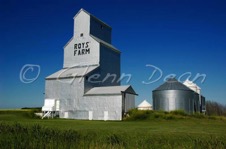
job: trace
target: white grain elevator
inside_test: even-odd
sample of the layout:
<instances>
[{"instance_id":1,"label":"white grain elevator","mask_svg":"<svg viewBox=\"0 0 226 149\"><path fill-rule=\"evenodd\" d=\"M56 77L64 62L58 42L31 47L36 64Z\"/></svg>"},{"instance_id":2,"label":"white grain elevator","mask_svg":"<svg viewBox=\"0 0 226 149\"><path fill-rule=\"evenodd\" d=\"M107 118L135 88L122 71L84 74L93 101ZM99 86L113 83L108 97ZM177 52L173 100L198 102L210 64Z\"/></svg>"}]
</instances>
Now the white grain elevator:
<instances>
[{"instance_id":1,"label":"white grain elevator","mask_svg":"<svg viewBox=\"0 0 226 149\"><path fill-rule=\"evenodd\" d=\"M120 86L120 80L122 79L120 75L120 51L111 45L111 27L84 10L82 8L74 17L74 35L64 47L64 57L63 68L50 76L46 77L45 88L45 100L42 109L44 116L50 116L59 115L60 118L78 119L101 120L122 120L122 115L130 109L135 107L135 99L136 93L130 85L126 86Z\"/></svg>"}]
</instances>

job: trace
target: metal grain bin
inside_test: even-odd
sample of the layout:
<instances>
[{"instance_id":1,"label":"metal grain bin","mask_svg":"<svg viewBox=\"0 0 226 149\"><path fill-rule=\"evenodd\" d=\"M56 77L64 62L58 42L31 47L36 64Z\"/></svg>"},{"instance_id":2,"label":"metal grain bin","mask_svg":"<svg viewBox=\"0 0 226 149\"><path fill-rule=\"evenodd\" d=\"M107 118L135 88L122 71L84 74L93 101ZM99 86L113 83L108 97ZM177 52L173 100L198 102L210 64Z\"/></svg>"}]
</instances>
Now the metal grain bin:
<instances>
[{"instance_id":1,"label":"metal grain bin","mask_svg":"<svg viewBox=\"0 0 226 149\"><path fill-rule=\"evenodd\" d=\"M183 84L179 82L174 78L171 78L163 84L154 90L153 91L153 109L156 110L170 111L177 110L183 110L187 113L190 114L194 112L194 91L193 91Z\"/></svg>"}]
</instances>

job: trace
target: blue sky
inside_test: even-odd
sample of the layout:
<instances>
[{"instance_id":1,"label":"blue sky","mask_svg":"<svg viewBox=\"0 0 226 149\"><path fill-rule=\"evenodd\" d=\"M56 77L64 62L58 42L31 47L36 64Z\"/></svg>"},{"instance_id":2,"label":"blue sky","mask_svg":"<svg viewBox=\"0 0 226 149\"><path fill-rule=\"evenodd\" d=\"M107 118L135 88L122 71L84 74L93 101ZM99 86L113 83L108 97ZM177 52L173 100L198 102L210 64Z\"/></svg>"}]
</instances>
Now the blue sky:
<instances>
[{"instance_id":1,"label":"blue sky","mask_svg":"<svg viewBox=\"0 0 226 149\"><path fill-rule=\"evenodd\" d=\"M48 1L44 0L39 1L27 0L20 1L8 0L0 0L0 64L1 68L0 75L0 108L16 108L28 106L42 106L44 101L45 77L61 69L63 64L63 47L73 35L73 16L82 8L83 8L108 24L113 28L112 33L112 42L114 46L121 50L121 72L132 75L130 83L139 95L136 102L137 104L146 99L152 103L152 90L162 84L166 76L170 74L176 74L177 78L187 72L192 73L191 80L198 74L206 74L206 78L203 84L200 79L195 82L202 88L202 94L209 100L213 100L226 105L226 51L226 1L222 0L169 0L130 1L124 0L105 1L101 0L90 1L86 0L72 0L62 1L52 0ZM20 79L20 71L27 64L40 65L40 74L36 81L29 83L23 83ZM154 69L145 65L153 65L162 70L163 76L157 82L146 85L141 82L147 82ZM27 78L32 78L36 77L38 70L27 71ZM159 72L156 72L152 81L159 77ZM186 78L182 76L182 81ZM121 84L126 84L125 81Z\"/></svg>"}]
</instances>

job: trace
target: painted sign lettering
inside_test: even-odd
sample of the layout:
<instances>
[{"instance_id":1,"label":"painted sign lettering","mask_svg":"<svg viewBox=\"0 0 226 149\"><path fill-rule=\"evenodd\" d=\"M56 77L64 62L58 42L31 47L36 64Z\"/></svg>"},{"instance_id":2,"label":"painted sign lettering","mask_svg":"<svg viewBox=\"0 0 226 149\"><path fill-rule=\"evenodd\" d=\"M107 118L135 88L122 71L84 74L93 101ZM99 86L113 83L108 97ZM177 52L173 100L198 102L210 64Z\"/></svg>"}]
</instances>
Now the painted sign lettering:
<instances>
[{"instance_id":1,"label":"painted sign lettering","mask_svg":"<svg viewBox=\"0 0 226 149\"><path fill-rule=\"evenodd\" d=\"M90 50L89 45L90 42L81 42L83 43L78 43L74 44L74 56L77 55L83 55L90 54Z\"/></svg>"}]
</instances>

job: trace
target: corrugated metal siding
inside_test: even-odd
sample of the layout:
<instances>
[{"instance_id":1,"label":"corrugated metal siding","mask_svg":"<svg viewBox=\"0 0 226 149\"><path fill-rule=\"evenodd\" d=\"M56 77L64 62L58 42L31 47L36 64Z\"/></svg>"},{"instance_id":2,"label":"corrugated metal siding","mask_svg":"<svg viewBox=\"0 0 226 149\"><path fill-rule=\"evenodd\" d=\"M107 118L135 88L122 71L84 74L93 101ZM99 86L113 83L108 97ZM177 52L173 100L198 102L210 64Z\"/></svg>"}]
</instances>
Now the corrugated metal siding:
<instances>
[{"instance_id":1,"label":"corrugated metal siding","mask_svg":"<svg viewBox=\"0 0 226 149\"><path fill-rule=\"evenodd\" d=\"M102 86L116 86L120 85L120 81L118 81L120 77L120 53L118 53L106 47L101 45L100 49L100 53L101 61L100 59L101 78L103 79ZM114 76L107 79L105 79L107 75L107 74L111 74L116 75L116 77L114 81Z\"/></svg>"},{"instance_id":2,"label":"corrugated metal siding","mask_svg":"<svg viewBox=\"0 0 226 149\"><path fill-rule=\"evenodd\" d=\"M194 109L194 99L193 101L194 95L192 91L173 90L166 90L164 91L153 91L153 109L156 110L170 111L175 110L183 110L188 113L193 113Z\"/></svg>"},{"instance_id":3,"label":"corrugated metal siding","mask_svg":"<svg viewBox=\"0 0 226 149\"><path fill-rule=\"evenodd\" d=\"M127 112L131 109L135 108L135 95L133 94L129 94L125 93L125 112Z\"/></svg>"},{"instance_id":4,"label":"corrugated metal siding","mask_svg":"<svg viewBox=\"0 0 226 149\"><path fill-rule=\"evenodd\" d=\"M200 112L200 108L199 99L199 93L198 95L195 91L194 96L194 105L195 103L194 108L194 112Z\"/></svg>"},{"instance_id":5,"label":"corrugated metal siding","mask_svg":"<svg viewBox=\"0 0 226 149\"><path fill-rule=\"evenodd\" d=\"M81 33L85 34L83 35L88 35L90 31L90 15L85 11L79 11L76 15L76 17L74 17L74 32L73 36L75 37L76 35L77 37L80 36Z\"/></svg>"},{"instance_id":6,"label":"corrugated metal siding","mask_svg":"<svg viewBox=\"0 0 226 149\"><path fill-rule=\"evenodd\" d=\"M96 120L104 120L104 111L108 111L108 120L121 120L122 118L122 95L114 95L102 96L104 95L96 96L83 96L83 93L84 89L82 84L84 83L80 82L79 83L79 78L76 78L73 82L72 84L64 83L60 82L56 80L46 80L46 98L53 97L60 100L60 118L65 118L65 113L67 113L67 118L76 119L88 119L89 117L89 111L93 111L93 119Z\"/></svg>"},{"instance_id":7,"label":"corrugated metal siding","mask_svg":"<svg viewBox=\"0 0 226 149\"><path fill-rule=\"evenodd\" d=\"M80 104L81 109L88 111L93 111L93 119L100 120L104 120L104 111L108 111L108 120L121 120L122 118L122 96L120 95L113 95L103 96L99 95L101 96L84 96L83 102L81 103Z\"/></svg>"},{"instance_id":8,"label":"corrugated metal siding","mask_svg":"<svg viewBox=\"0 0 226 149\"><path fill-rule=\"evenodd\" d=\"M78 104L80 101L82 96L83 96L84 87L83 82L85 81L81 78L74 78L74 80L69 79L53 80L46 80L46 85L45 98L50 98L59 99L60 101L60 110L64 111L73 110L77 110L78 108ZM72 83L69 83L70 82Z\"/></svg>"},{"instance_id":9,"label":"corrugated metal siding","mask_svg":"<svg viewBox=\"0 0 226 149\"><path fill-rule=\"evenodd\" d=\"M103 23L91 15L90 18L90 34L91 34L96 37L99 38L108 43L111 43L111 28L107 26Z\"/></svg>"}]
</instances>

